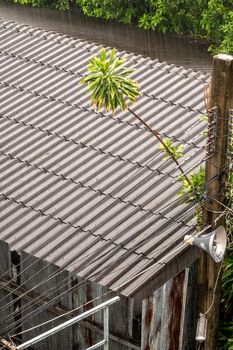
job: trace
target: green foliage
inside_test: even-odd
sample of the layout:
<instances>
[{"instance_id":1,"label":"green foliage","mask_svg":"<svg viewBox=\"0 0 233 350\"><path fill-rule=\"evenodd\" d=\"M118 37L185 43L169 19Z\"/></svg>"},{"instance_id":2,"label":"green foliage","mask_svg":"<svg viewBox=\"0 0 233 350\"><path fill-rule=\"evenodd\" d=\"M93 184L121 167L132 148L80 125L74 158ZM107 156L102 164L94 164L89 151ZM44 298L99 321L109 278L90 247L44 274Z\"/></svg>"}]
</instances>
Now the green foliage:
<instances>
[{"instance_id":1,"label":"green foliage","mask_svg":"<svg viewBox=\"0 0 233 350\"><path fill-rule=\"evenodd\" d=\"M224 262L222 280L222 297L220 317L219 342L219 350L233 350L233 214L229 211L226 217L226 224L228 239L231 242L228 247ZM233 174L232 171L229 175L228 184L228 192L227 197L228 201L227 206L233 210Z\"/></svg>"},{"instance_id":2,"label":"green foliage","mask_svg":"<svg viewBox=\"0 0 233 350\"><path fill-rule=\"evenodd\" d=\"M189 178L190 183L188 183L186 179L183 177L179 178L182 185L182 188L177 194L181 196L185 195L188 197L185 201L185 203L191 202L195 202L198 200L202 199L204 194L205 188L204 189L205 177L205 171L204 167L201 166L198 172L190 175Z\"/></svg>"},{"instance_id":3,"label":"green foliage","mask_svg":"<svg viewBox=\"0 0 233 350\"><path fill-rule=\"evenodd\" d=\"M207 0L199 0L191 2L188 0L169 0L171 1L163 0L149 0L149 10L146 14L147 16L142 15L139 19L139 26L145 29L156 29L165 32L169 31L173 31L178 33L189 34L195 34L202 35L202 29L200 25L200 17L202 12L207 5Z\"/></svg>"},{"instance_id":4,"label":"green foliage","mask_svg":"<svg viewBox=\"0 0 233 350\"><path fill-rule=\"evenodd\" d=\"M67 10L70 8L70 4L74 1L70 0L11 0L15 3L19 3L25 5L29 5L35 7L49 7L54 8L60 10Z\"/></svg>"},{"instance_id":5,"label":"green foliage","mask_svg":"<svg viewBox=\"0 0 233 350\"><path fill-rule=\"evenodd\" d=\"M76 4L81 8L85 15L112 20L129 24L136 23L140 28L147 29L156 30L164 32L173 31L173 32L211 39L213 43L211 47L213 52L223 52L233 54L233 0L197 0L193 1L187 0L120 0L28 0L8 0L16 3L27 4L33 6L50 7L62 10L66 10L70 8L71 4Z\"/></svg>"},{"instance_id":6,"label":"green foliage","mask_svg":"<svg viewBox=\"0 0 233 350\"><path fill-rule=\"evenodd\" d=\"M167 153L167 156L164 158L162 159L167 160L171 158L175 159L179 159L179 158L183 157L183 152L182 154L183 149L183 145L181 144L177 146L177 147L173 145L173 141L170 139L162 139L163 143L163 144L159 146L160 149L166 153Z\"/></svg>"},{"instance_id":7,"label":"green foliage","mask_svg":"<svg viewBox=\"0 0 233 350\"><path fill-rule=\"evenodd\" d=\"M134 71L122 65L127 61L119 58L120 57L115 57L115 49L112 50L108 59L107 57L106 50L102 49L99 57L94 57L89 60L89 66L86 68L91 72L86 77L82 79L80 83L89 85L89 90L91 93L91 103L97 108L103 107L107 110L112 110L114 113L118 106L124 111L127 107L126 98L133 103L140 94L138 83L126 77Z\"/></svg>"},{"instance_id":8,"label":"green foliage","mask_svg":"<svg viewBox=\"0 0 233 350\"><path fill-rule=\"evenodd\" d=\"M107 20L116 20L123 23L127 24L131 23L137 18L139 10L143 11L141 7L137 2L137 0L127 0L129 1L121 0L116 1L114 0L76 0L76 4L78 4L86 15L99 18L99 17L103 18Z\"/></svg>"},{"instance_id":9,"label":"green foliage","mask_svg":"<svg viewBox=\"0 0 233 350\"><path fill-rule=\"evenodd\" d=\"M224 23L221 27L220 29L221 29L223 39L220 46L218 51L224 53L229 53L233 54L233 11L229 11L225 17L225 19Z\"/></svg>"},{"instance_id":10,"label":"green foliage","mask_svg":"<svg viewBox=\"0 0 233 350\"><path fill-rule=\"evenodd\" d=\"M233 350L233 242L228 247L226 256L224 262L223 274L222 279L222 295L221 310L220 318L219 341L219 350Z\"/></svg>"}]
</instances>

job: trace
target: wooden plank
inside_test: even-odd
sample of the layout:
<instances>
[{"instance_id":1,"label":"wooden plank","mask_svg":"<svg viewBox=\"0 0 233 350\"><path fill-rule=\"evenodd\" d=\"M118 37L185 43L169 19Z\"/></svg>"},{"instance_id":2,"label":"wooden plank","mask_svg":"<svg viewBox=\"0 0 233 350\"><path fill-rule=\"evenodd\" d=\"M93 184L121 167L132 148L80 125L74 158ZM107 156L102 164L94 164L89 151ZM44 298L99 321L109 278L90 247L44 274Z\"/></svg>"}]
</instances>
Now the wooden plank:
<instances>
[{"instance_id":1,"label":"wooden plank","mask_svg":"<svg viewBox=\"0 0 233 350\"><path fill-rule=\"evenodd\" d=\"M29 293L24 293L27 291L23 287L19 287L16 283L12 282L6 285L4 281L0 279L0 287L3 288L9 292L14 292L14 295L21 297L26 301L33 301L34 305L42 306L46 306L47 310L49 310L53 315L53 317L60 316L63 317L59 319L62 323L64 319L70 319L78 313L75 311L72 313L66 314L71 310L63 305L50 305L52 304L45 305L50 301L45 297L42 301L37 294L33 291ZM141 349L137 342L131 337L127 337L122 335L118 335L111 333L110 338L113 342L119 343L119 347L124 346L128 347L130 349L137 350ZM95 332L103 336L103 330L101 325L84 320L80 322L83 327L89 329L93 332ZM128 322L131 324L130 329L132 329L132 324L133 320L132 319Z\"/></svg>"},{"instance_id":2,"label":"wooden plank","mask_svg":"<svg viewBox=\"0 0 233 350\"><path fill-rule=\"evenodd\" d=\"M183 333L182 342L180 342L180 350L195 350L196 348L195 338L196 332L196 325L198 316L197 303L198 297L198 293L197 282L197 272L198 262L196 261L189 269L186 294L185 311L183 326Z\"/></svg>"},{"instance_id":3,"label":"wooden plank","mask_svg":"<svg viewBox=\"0 0 233 350\"><path fill-rule=\"evenodd\" d=\"M93 301L91 301L97 297L98 292L97 290L93 292L91 283L81 278L76 277L76 281L75 281L78 286L77 290L72 293L73 299L73 309L82 306L78 311L79 314L90 309L104 301L104 300L100 299ZM79 323L73 326L74 338L74 347L78 349L85 349L95 344L103 339L103 334L100 334L94 331L89 328L84 327ZM102 320L99 314L103 314L101 312L97 314L90 317L85 320L93 323L96 319L100 325L102 324ZM103 294L100 290L99 295Z\"/></svg>"},{"instance_id":4,"label":"wooden plank","mask_svg":"<svg viewBox=\"0 0 233 350\"><path fill-rule=\"evenodd\" d=\"M0 285L0 316L1 314L0 321L0 334L1 336L5 335L3 330L5 330L11 334L14 332L14 327L7 328L14 323L15 319L13 300L13 295L11 292L4 290ZM7 283L12 277L11 262L11 256L10 249L8 244L2 241L0 241L0 276L4 278Z\"/></svg>"},{"instance_id":5,"label":"wooden plank","mask_svg":"<svg viewBox=\"0 0 233 350\"><path fill-rule=\"evenodd\" d=\"M34 289L33 291L49 300L54 300L53 305L63 305L71 310L72 306L71 293L66 293L70 286L70 274L66 271L60 271L57 266L46 262L31 256L23 252L22 254L21 273L21 285L28 290ZM46 309L42 310L33 304L27 307L27 303L23 298L22 303L22 311L21 313L23 322L22 325L22 332L30 328L43 323L54 318L54 314L50 311ZM34 345L35 350L72 350L72 327L68 327L60 332L45 339L39 343ZM24 342L62 323L62 320L58 320L32 330L22 335L22 342ZM65 295L61 297L58 296L64 291Z\"/></svg>"},{"instance_id":6,"label":"wooden plank","mask_svg":"<svg viewBox=\"0 0 233 350\"><path fill-rule=\"evenodd\" d=\"M181 328L183 295L183 289L185 273L183 270L182 272L170 280L159 289L154 292L153 297L148 298L143 302L142 323L141 350L157 350L166 349L179 350L179 341Z\"/></svg>"},{"instance_id":7,"label":"wooden plank","mask_svg":"<svg viewBox=\"0 0 233 350\"><path fill-rule=\"evenodd\" d=\"M153 297L149 297L145 299L144 298L142 305L142 324L143 326L141 344L141 349L150 349L151 346L153 346L153 339L152 341L154 326L153 328L154 322L153 323L154 313L154 299Z\"/></svg>"},{"instance_id":8,"label":"wooden plank","mask_svg":"<svg viewBox=\"0 0 233 350\"><path fill-rule=\"evenodd\" d=\"M137 345L132 343L132 346L129 340L132 336L133 313L132 300L121 296L121 300L117 304L112 305L109 310L110 347L111 350L119 350L140 349ZM80 313L101 303L111 298L112 296L108 289L96 283L85 281L80 278L76 278L77 285L84 281L83 286L78 288L77 291L73 291L73 308L75 308L79 305L81 305L91 302L80 309ZM89 320L90 324L95 324L99 328L101 328L101 332L97 332L93 329L88 328L83 326L83 324L77 324L73 326L74 336L74 347L78 349L84 349L89 347L102 340L103 338L103 312L94 314Z\"/></svg>"}]
</instances>

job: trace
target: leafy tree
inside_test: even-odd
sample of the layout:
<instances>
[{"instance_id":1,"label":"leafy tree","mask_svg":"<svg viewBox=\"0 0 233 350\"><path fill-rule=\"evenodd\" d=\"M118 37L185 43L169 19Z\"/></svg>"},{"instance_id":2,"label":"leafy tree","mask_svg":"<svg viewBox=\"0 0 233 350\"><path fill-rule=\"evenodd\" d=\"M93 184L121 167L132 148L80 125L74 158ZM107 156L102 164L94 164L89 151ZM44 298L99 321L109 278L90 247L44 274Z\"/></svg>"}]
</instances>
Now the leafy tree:
<instances>
[{"instance_id":1,"label":"leafy tree","mask_svg":"<svg viewBox=\"0 0 233 350\"><path fill-rule=\"evenodd\" d=\"M19 3L25 5L29 5L35 7L48 7L55 8L59 10L68 10L72 1L68 0L11 0L15 3Z\"/></svg>"},{"instance_id":2,"label":"leafy tree","mask_svg":"<svg viewBox=\"0 0 233 350\"><path fill-rule=\"evenodd\" d=\"M185 34L205 38L212 40L214 45L211 48L213 52L224 52L233 54L233 46L232 42L233 30L233 0L196 0L194 1L186 0L100 0L8 0L16 3L27 4L33 6L50 7L62 10L68 10L72 4L77 5L81 8L85 15L112 20L129 24L134 23L144 29L155 30L165 32L171 31L181 34Z\"/></svg>"}]
</instances>

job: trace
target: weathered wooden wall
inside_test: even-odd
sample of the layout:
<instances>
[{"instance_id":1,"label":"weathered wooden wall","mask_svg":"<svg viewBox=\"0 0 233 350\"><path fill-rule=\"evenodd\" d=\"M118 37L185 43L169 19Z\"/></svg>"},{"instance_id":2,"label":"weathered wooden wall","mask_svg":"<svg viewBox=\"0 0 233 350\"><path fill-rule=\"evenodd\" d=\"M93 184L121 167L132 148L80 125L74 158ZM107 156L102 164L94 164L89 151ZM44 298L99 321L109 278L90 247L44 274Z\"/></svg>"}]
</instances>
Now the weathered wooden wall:
<instances>
[{"instance_id":1,"label":"weathered wooden wall","mask_svg":"<svg viewBox=\"0 0 233 350\"><path fill-rule=\"evenodd\" d=\"M53 305L63 305L72 310L72 303L71 294L67 292L70 286L69 272L65 271L61 271L54 265L27 255L25 252L20 255L22 260L21 265L21 286L27 290L33 289L36 299L36 295L40 295L45 301L54 299ZM33 346L35 349L42 350L72 350L72 328L69 327L47 338ZM22 318L22 329L28 329L39 324L41 324L55 317L55 315L50 311L46 310L46 307L40 306L38 311L34 317L30 317L30 313L34 312L38 307L33 305L28 306L28 301L22 300L22 310L21 314ZM23 342L34 337L59 324L65 321L60 319L38 328L34 329L30 332L23 334L22 339ZM65 293L63 297L56 298L63 292Z\"/></svg>"},{"instance_id":2,"label":"weathered wooden wall","mask_svg":"<svg viewBox=\"0 0 233 350\"><path fill-rule=\"evenodd\" d=\"M109 299L113 296L108 290L95 283L88 282L67 271L63 271L54 265L31 256L23 252L20 255L20 261L18 272L18 276L12 283L7 286L8 293L5 286L0 287L0 299L4 301L3 306L14 298L18 301L18 305L17 314L20 319L14 327L15 317L14 308L17 304L11 305L10 309L3 308L0 320L0 330L6 327L5 320L9 318L9 315L14 315L10 319L12 326L8 332L9 336L15 333L24 332L18 337L23 342L30 339L76 315L81 313ZM103 339L103 312L101 311L73 326L69 327L58 333L49 337L38 343L33 345L33 349L38 350L84 350ZM132 338L133 316L133 300L121 296L121 301L110 307L110 315L109 319L110 329L110 350L139 350L141 346ZM12 263L10 251L8 246L5 242L0 242L0 276L3 276L7 271L8 281L11 276L11 267ZM32 329L35 326L42 324L64 312L69 310L73 310L80 305L82 305L75 313L44 325L38 328ZM30 329L29 333L24 331ZM6 297L10 292L10 297ZM0 339L3 334L0 333ZM30 290L30 294L26 292Z\"/></svg>"},{"instance_id":3,"label":"weathered wooden wall","mask_svg":"<svg viewBox=\"0 0 233 350\"><path fill-rule=\"evenodd\" d=\"M12 279L11 260L10 252L8 244L4 242L0 241L0 278L1 276L0 283L0 331L5 329L7 327L12 323L13 323L15 319L14 318L15 316L13 312L13 304L12 306L13 295L9 293L4 289L3 288L4 283L6 283L10 280Z\"/></svg>"},{"instance_id":4,"label":"weathered wooden wall","mask_svg":"<svg viewBox=\"0 0 233 350\"><path fill-rule=\"evenodd\" d=\"M0 337L4 335L1 330L5 330L7 326L12 325L6 334L12 335L43 323L69 310L73 310L81 305L75 313L34 329L21 335L21 342L30 339L76 315L81 313L109 299L113 296L107 289L95 283L83 279L67 271L62 271L58 267L21 252L21 262L18 269L18 278L16 274L16 268L11 269L17 260L12 261L12 255L7 244L0 241L0 304L1 310L0 325ZM121 296L120 302L110 306L110 350L194 350L195 324L196 319L195 308L195 301L196 295L194 291L196 272L194 264L191 270L187 269L183 271L154 292L151 297L143 300L142 309L141 347L134 330L133 335L133 319L134 315L133 300ZM33 350L84 350L103 339L103 315L102 311L34 345ZM19 319L18 324L14 325L16 314ZM12 279L12 270L14 270L14 278Z\"/></svg>"},{"instance_id":5,"label":"weathered wooden wall","mask_svg":"<svg viewBox=\"0 0 233 350\"><path fill-rule=\"evenodd\" d=\"M181 350L183 341L183 330L184 316L186 302L187 282L185 269L179 274L165 284L160 288L154 292L153 296L143 300L142 317L142 327L141 350Z\"/></svg>"},{"instance_id":6,"label":"weathered wooden wall","mask_svg":"<svg viewBox=\"0 0 233 350\"><path fill-rule=\"evenodd\" d=\"M186 304L185 302L184 309L185 313L184 317L183 328L183 337L180 350L196 350L195 334L196 336L196 328L198 316L198 310L197 306L198 300L198 293L201 293L197 286L197 275L198 263L196 260L191 266L188 270L187 283ZM206 291L201 291L204 292Z\"/></svg>"}]
</instances>

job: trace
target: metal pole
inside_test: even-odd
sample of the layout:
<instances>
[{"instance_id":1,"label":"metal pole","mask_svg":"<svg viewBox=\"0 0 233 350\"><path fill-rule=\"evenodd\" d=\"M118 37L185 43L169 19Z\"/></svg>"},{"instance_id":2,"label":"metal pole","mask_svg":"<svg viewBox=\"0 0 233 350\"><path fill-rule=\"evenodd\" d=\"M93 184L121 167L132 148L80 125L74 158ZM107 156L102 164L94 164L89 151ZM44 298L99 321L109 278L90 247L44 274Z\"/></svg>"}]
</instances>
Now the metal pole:
<instances>
[{"instance_id":1,"label":"metal pole","mask_svg":"<svg viewBox=\"0 0 233 350\"><path fill-rule=\"evenodd\" d=\"M92 350L96 349L105 344L105 340L103 340L99 342L92 346L85 350Z\"/></svg>"},{"instance_id":2,"label":"metal pole","mask_svg":"<svg viewBox=\"0 0 233 350\"><path fill-rule=\"evenodd\" d=\"M104 340L105 338L104 350L109 350L109 309L110 308L106 307L104 309Z\"/></svg>"},{"instance_id":3,"label":"metal pole","mask_svg":"<svg viewBox=\"0 0 233 350\"><path fill-rule=\"evenodd\" d=\"M120 300L121 299L117 296L83 313L55 327L50 330L45 332L38 336L37 336L30 340L16 347L17 350L21 350L26 348L54 334L83 319L101 310L106 308L106 306L108 306Z\"/></svg>"}]
</instances>

